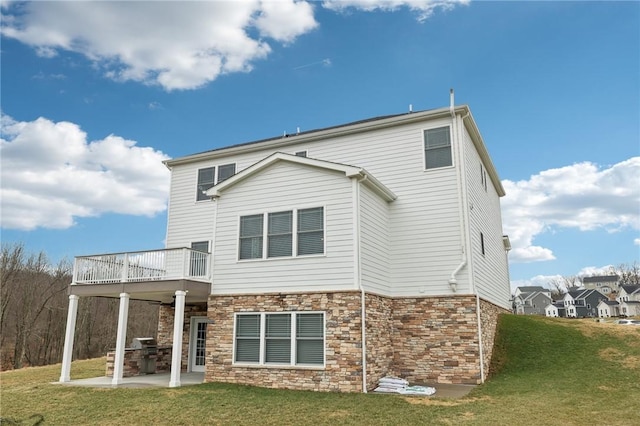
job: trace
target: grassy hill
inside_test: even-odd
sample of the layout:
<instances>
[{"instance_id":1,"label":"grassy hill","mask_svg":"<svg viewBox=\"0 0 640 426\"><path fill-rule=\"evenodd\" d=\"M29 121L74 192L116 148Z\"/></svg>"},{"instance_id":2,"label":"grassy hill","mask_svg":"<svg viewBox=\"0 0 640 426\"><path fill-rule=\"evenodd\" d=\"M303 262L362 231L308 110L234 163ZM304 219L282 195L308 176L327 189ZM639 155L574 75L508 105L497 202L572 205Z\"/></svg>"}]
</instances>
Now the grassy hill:
<instances>
[{"instance_id":1,"label":"grassy hill","mask_svg":"<svg viewBox=\"0 0 640 426\"><path fill-rule=\"evenodd\" d=\"M503 315L500 321L491 378L468 396L458 400L393 395L321 393L264 389L245 386L212 383L181 388L101 389L72 387L53 384L59 377L59 365L0 373L2 424L32 425L43 419L42 425L75 424L124 425L129 424L213 425L240 424L278 425L287 424L394 425L437 424L512 425L516 424L581 425L587 424L640 425L640 328L598 323L592 320L573 320ZM72 368L72 378L93 377L104 374L104 359L75 362Z\"/></svg>"}]
</instances>

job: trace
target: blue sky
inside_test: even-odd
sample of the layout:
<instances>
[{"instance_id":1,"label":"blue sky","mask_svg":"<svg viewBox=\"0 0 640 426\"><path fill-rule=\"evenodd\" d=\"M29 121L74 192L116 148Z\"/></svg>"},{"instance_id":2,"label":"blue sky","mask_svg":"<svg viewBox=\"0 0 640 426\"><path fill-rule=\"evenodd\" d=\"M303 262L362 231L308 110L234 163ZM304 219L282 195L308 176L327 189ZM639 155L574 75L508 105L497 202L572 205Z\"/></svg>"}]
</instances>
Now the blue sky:
<instances>
[{"instance_id":1,"label":"blue sky","mask_svg":"<svg viewBox=\"0 0 640 426\"><path fill-rule=\"evenodd\" d=\"M609 266L640 260L640 2L414 2L373 0L336 2L60 2L2 3L1 75L2 141L2 242L23 242L30 251L45 250L53 260L85 254L160 248L165 238L168 173L160 161L219 147L294 132L297 127L308 130L386 114L448 106L448 88L455 88L456 104L469 104L508 194L502 199L505 228L513 244L510 267L513 284L542 283L559 275L591 274Z\"/></svg>"}]
</instances>

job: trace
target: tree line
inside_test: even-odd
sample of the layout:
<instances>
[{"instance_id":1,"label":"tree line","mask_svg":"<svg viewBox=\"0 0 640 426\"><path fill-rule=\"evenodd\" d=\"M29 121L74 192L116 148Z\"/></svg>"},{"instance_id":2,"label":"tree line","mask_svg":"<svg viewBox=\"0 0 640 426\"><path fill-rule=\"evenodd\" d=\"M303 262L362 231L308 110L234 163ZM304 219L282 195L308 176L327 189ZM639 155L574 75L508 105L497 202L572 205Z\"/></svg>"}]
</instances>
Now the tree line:
<instances>
[{"instance_id":1,"label":"tree line","mask_svg":"<svg viewBox=\"0 0 640 426\"><path fill-rule=\"evenodd\" d=\"M596 275L612 276L614 275L618 277L617 285L640 285L640 264L636 261L631 264L626 264L624 263L617 266L611 266L606 273ZM552 297L555 300L560 298L571 288L582 287L585 276L571 275L573 276L563 276L549 281L551 289ZM591 276L596 276L595 274Z\"/></svg>"},{"instance_id":2,"label":"tree line","mask_svg":"<svg viewBox=\"0 0 640 426\"><path fill-rule=\"evenodd\" d=\"M28 253L22 244L2 244L0 252L0 370L59 363L62 359L68 307L68 287L72 280L72 263L65 259L53 265L44 252ZM73 355L73 359L83 359L103 356L115 347L119 300L110 298L84 297L79 299ZM130 304L127 337L156 336L158 317L158 306L147 302L131 300Z\"/></svg>"}]
</instances>

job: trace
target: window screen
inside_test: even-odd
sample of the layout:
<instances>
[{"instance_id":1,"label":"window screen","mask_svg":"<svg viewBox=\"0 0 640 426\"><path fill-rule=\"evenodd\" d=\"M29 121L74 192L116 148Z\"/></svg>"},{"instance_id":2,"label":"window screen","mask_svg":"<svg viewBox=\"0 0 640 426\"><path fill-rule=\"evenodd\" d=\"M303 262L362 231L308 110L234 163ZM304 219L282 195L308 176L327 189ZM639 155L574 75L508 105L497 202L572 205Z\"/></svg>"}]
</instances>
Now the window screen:
<instances>
[{"instance_id":1,"label":"window screen","mask_svg":"<svg viewBox=\"0 0 640 426\"><path fill-rule=\"evenodd\" d=\"M270 213L268 216L268 249L267 256L270 257L292 256L292 211L286 211L284 212Z\"/></svg>"},{"instance_id":2,"label":"window screen","mask_svg":"<svg viewBox=\"0 0 640 426\"><path fill-rule=\"evenodd\" d=\"M324 253L324 218L323 207L298 210L298 246L297 255L316 254Z\"/></svg>"},{"instance_id":3,"label":"window screen","mask_svg":"<svg viewBox=\"0 0 640 426\"><path fill-rule=\"evenodd\" d=\"M240 251L239 259L249 259L262 258L263 238L263 214L257 214L259 215L244 216L240 218Z\"/></svg>"},{"instance_id":4,"label":"window screen","mask_svg":"<svg viewBox=\"0 0 640 426\"><path fill-rule=\"evenodd\" d=\"M450 128L448 127L443 127L424 131L425 164L425 169L430 169L444 167L452 165L452 156L451 149Z\"/></svg>"},{"instance_id":5,"label":"window screen","mask_svg":"<svg viewBox=\"0 0 640 426\"><path fill-rule=\"evenodd\" d=\"M197 194L197 201L207 200L208 198L205 191L214 186L215 172L215 167L209 167L209 168L198 169Z\"/></svg>"}]
</instances>

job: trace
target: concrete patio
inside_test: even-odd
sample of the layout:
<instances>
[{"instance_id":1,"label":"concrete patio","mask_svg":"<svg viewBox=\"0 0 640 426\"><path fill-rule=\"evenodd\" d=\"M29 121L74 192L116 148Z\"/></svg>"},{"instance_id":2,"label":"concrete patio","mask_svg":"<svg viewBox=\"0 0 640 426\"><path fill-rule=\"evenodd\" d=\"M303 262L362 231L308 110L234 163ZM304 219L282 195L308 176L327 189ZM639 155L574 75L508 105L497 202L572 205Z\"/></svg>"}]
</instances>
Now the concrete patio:
<instances>
[{"instance_id":1,"label":"concrete patio","mask_svg":"<svg viewBox=\"0 0 640 426\"><path fill-rule=\"evenodd\" d=\"M169 387L170 377L169 373L151 374L123 378L121 384L115 385L112 384L112 377L103 376L94 378L78 379L63 383L55 382L54 383L63 385L72 386L97 387L115 387L132 388L155 387ZM204 380L204 372L191 372L189 373L181 373L180 380L182 386L202 384Z\"/></svg>"},{"instance_id":2,"label":"concrete patio","mask_svg":"<svg viewBox=\"0 0 640 426\"><path fill-rule=\"evenodd\" d=\"M170 377L169 373L153 374L130 377L123 378L121 384L114 386L112 383L112 378L104 376L100 377L73 380L65 383L53 382L54 384L58 384L70 386L99 387L107 388L111 387L134 388L157 387L169 387ZM436 393L430 398L448 398L457 399L465 396L472 390L476 385L445 384L427 384L426 386L435 387ZM180 381L182 386L196 385L204 383L204 373L194 372L188 373L181 373Z\"/></svg>"}]
</instances>

